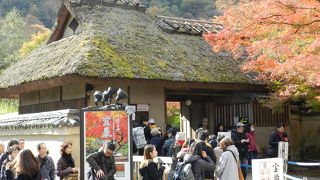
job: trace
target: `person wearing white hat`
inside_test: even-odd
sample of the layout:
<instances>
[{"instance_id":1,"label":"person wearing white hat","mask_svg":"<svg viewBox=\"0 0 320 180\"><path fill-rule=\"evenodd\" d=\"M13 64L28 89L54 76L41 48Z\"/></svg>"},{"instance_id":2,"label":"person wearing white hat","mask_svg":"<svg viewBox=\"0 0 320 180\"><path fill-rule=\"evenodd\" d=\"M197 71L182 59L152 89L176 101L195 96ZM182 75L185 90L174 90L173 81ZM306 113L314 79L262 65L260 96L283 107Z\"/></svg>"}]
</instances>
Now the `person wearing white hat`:
<instances>
[{"instance_id":1,"label":"person wearing white hat","mask_svg":"<svg viewBox=\"0 0 320 180\"><path fill-rule=\"evenodd\" d=\"M236 123L236 129L233 129L231 133L231 137L234 142L237 149L238 149L239 155L240 160L242 164L248 164L248 148L249 140L245 135L244 131L245 127L245 124L241 122L237 122L239 123ZM246 167L241 167L242 172L244 177L245 180L247 175L247 171Z\"/></svg>"},{"instance_id":2,"label":"person wearing white hat","mask_svg":"<svg viewBox=\"0 0 320 180\"><path fill-rule=\"evenodd\" d=\"M158 129L157 125L155 124L155 120L152 118L148 121L150 128L151 129L157 128Z\"/></svg>"}]
</instances>

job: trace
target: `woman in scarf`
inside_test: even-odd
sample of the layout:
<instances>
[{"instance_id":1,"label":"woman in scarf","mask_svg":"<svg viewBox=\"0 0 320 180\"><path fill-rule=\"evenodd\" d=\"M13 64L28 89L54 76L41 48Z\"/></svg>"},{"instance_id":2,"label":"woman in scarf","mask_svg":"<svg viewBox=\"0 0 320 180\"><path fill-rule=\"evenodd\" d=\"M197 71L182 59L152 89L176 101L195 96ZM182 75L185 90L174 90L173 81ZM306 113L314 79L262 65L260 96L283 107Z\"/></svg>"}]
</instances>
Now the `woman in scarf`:
<instances>
[{"instance_id":1,"label":"woman in scarf","mask_svg":"<svg viewBox=\"0 0 320 180\"><path fill-rule=\"evenodd\" d=\"M64 142L60 147L61 157L58 162L57 167L57 176L59 176L61 180L65 177L69 175L69 174L78 173L78 169L79 168L75 167L74 161L71 155L72 151L72 143L68 142Z\"/></svg>"}]
</instances>

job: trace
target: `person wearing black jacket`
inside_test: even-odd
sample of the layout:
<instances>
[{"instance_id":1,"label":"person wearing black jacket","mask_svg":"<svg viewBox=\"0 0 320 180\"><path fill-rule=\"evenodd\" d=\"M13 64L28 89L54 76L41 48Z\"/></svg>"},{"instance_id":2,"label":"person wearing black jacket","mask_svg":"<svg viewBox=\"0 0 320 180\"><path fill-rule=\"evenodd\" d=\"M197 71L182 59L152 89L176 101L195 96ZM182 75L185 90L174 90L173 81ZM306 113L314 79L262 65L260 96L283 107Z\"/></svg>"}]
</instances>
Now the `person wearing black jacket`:
<instances>
[{"instance_id":1,"label":"person wearing black jacket","mask_svg":"<svg viewBox=\"0 0 320 180\"><path fill-rule=\"evenodd\" d=\"M18 174L17 178L14 179L17 180L40 180L40 166L39 162L35 157L30 150L26 149L26 150L21 151L16 158L13 163L8 163L6 166L6 180L14 180L12 168L16 170L17 175ZM12 166L12 164L14 164L13 167Z\"/></svg>"},{"instance_id":2,"label":"person wearing black jacket","mask_svg":"<svg viewBox=\"0 0 320 180\"><path fill-rule=\"evenodd\" d=\"M204 180L206 175L205 176L205 171L214 171L214 163L211 158L207 155L203 148L203 142L198 142L196 143L192 143L189 150L189 153L184 156L183 162L186 163L191 163L192 165L192 171L194 175L194 179L197 180Z\"/></svg>"},{"instance_id":3,"label":"person wearing black jacket","mask_svg":"<svg viewBox=\"0 0 320 180\"><path fill-rule=\"evenodd\" d=\"M18 148L19 142L15 139L11 139L8 143L7 151L1 155L0 160L0 167L2 167L4 161L6 161L9 157L9 149L13 146L17 146Z\"/></svg>"},{"instance_id":4,"label":"person wearing black jacket","mask_svg":"<svg viewBox=\"0 0 320 180\"><path fill-rule=\"evenodd\" d=\"M9 148L8 153L9 151L9 155L8 159L5 160L2 165L1 170L1 180L6 180L6 168L7 164L12 163L14 159L15 159L19 152L19 147L17 146L13 146ZM14 170L12 170L13 172L13 174L15 174Z\"/></svg>"},{"instance_id":5,"label":"person wearing black jacket","mask_svg":"<svg viewBox=\"0 0 320 180\"><path fill-rule=\"evenodd\" d=\"M279 124L276 128L276 130L271 133L269 137L269 143L271 146L271 152L270 152L267 154L271 157L277 157L278 155L278 143L282 141L283 142L288 142L288 136L286 132L285 131L285 126L283 124Z\"/></svg>"},{"instance_id":6,"label":"person wearing black jacket","mask_svg":"<svg viewBox=\"0 0 320 180\"><path fill-rule=\"evenodd\" d=\"M139 172L142 177L143 177L142 180L161 180L162 178L165 167L163 166L161 166L158 170L157 164L152 160L157 157L157 153L158 154L154 145L146 145L144 149L144 160L141 162Z\"/></svg>"},{"instance_id":7,"label":"person wearing black jacket","mask_svg":"<svg viewBox=\"0 0 320 180\"><path fill-rule=\"evenodd\" d=\"M209 136L208 131L201 131L198 133L199 143L201 144L202 148L215 164L216 160L216 159L213 148L212 147L208 142L208 138ZM206 170L205 173L205 179L214 179L214 168L211 170Z\"/></svg>"},{"instance_id":8,"label":"person wearing black jacket","mask_svg":"<svg viewBox=\"0 0 320 180\"><path fill-rule=\"evenodd\" d=\"M91 180L97 179L106 180L114 180L114 175L116 172L115 160L113 156L113 153L115 149L116 148L114 144L110 143L108 143L105 147L101 148L99 152L96 152L89 155L86 159L92 169L91 168L91 173L90 177L87 178Z\"/></svg>"},{"instance_id":9,"label":"person wearing black jacket","mask_svg":"<svg viewBox=\"0 0 320 180\"><path fill-rule=\"evenodd\" d=\"M164 142L162 138L160 136L160 130L159 132L158 128L155 128L151 130L151 133L153 137L150 139L149 144L155 145L156 147L157 152L160 154L161 154L161 151L163 147Z\"/></svg>"},{"instance_id":10,"label":"person wearing black jacket","mask_svg":"<svg viewBox=\"0 0 320 180\"><path fill-rule=\"evenodd\" d=\"M242 164L248 164L248 147L249 139L246 137L244 132L245 126L243 123L239 122L236 125L236 129L233 129L231 133L231 137L234 142L236 147L238 150L239 154L239 158ZM247 170L245 167L241 167L242 172L244 177L245 180L247 175Z\"/></svg>"},{"instance_id":11,"label":"person wearing black jacket","mask_svg":"<svg viewBox=\"0 0 320 180\"><path fill-rule=\"evenodd\" d=\"M151 130L149 126L149 120L147 118L143 117L144 118L140 119L140 123L139 127L143 127L144 129L143 128L144 132L144 135L147 143L149 142L152 137L151 132ZM140 156L143 155L143 149L139 149L139 154Z\"/></svg>"},{"instance_id":12,"label":"person wearing black jacket","mask_svg":"<svg viewBox=\"0 0 320 180\"><path fill-rule=\"evenodd\" d=\"M57 176L59 176L61 180L68 176L69 175L74 173L78 173L78 169L79 168L75 167L74 159L72 157L72 143L68 142L64 142L61 146L60 149L61 157L58 161L57 166Z\"/></svg>"}]
</instances>

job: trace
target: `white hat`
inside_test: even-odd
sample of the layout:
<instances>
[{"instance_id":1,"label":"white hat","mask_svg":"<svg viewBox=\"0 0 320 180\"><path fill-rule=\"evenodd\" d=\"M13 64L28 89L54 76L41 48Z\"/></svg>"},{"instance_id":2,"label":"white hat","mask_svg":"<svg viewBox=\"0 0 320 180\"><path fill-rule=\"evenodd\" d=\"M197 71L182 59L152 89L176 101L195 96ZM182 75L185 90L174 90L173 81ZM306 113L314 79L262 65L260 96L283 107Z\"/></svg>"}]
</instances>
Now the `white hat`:
<instances>
[{"instance_id":1,"label":"white hat","mask_svg":"<svg viewBox=\"0 0 320 180\"><path fill-rule=\"evenodd\" d=\"M148 122L148 123L153 124L155 123L155 120L151 118Z\"/></svg>"},{"instance_id":2,"label":"white hat","mask_svg":"<svg viewBox=\"0 0 320 180\"><path fill-rule=\"evenodd\" d=\"M151 135L154 136L161 134L160 133L159 129L158 128L155 128L151 129Z\"/></svg>"},{"instance_id":3,"label":"white hat","mask_svg":"<svg viewBox=\"0 0 320 180\"><path fill-rule=\"evenodd\" d=\"M186 138L185 139L186 135L184 132L177 132L176 137L175 137L177 141L184 141Z\"/></svg>"}]
</instances>

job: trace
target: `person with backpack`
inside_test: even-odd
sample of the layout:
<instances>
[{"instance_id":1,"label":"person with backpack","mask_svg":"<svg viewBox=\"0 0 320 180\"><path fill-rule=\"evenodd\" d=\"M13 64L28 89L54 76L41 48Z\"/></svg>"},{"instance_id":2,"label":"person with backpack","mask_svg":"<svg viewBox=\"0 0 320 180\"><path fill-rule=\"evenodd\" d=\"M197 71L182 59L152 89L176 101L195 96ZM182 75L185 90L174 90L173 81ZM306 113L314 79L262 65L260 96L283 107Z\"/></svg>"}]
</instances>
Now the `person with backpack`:
<instances>
[{"instance_id":1,"label":"person with backpack","mask_svg":"<svg viewBox=\"0 0 320 180\"><path fill-rule=\"evenodd\" d=\"M214 164L213 160L209 157L203 149L203 142L197 142L199 143L194 143L191 145L189 153L184 156L184 158L183 162L179 162L176 168L176 171L174 175L174 180L204 180L205 176L204 172L207 170L213 170L214 168Z\"/></svg>"},{"instance_id":2,"label":"person with backpack","mask_svg":"<svg viewBox=\"0 0 320 180\"><path fill-rule=\"evenodd\" d=\"M171 128L167 131L169 139L164 142L164 145L162 150L161 153L162 156L171 157L172 155L172 151L170 151L170 147L174 144L172 143L175 143L175 137L177 133L177 130L175 128Z\"/></svg>"},{"instance_id":3,"label":"person with backpack","mask_svg":"<svg viewBox=\"0 0 320 180\"><path fill-rule=\"evenodd\" d=\"M177 132L177 133L175 137L175 142L170 145L169 150L169 154L171 154L172 160L172 162L171 169L175 169L178 162L178 154L182 148L183 143L184 145L185 139L185 133L183 132Z\"/></svg>"},{"instance_id":4,"label":"person with backpack","mask_svg":"<svg viewBox=\"0 0 320 180\"><path fill-rule=\"evenodd\" d=\"M142 118L140 121L140 125L134 128L133 127L132 133L133 139L140 156L143 155L144 146L147 144L152 137L151 132L148 121L150 121L146 118Z\"/></svg>"},{"instance_id":5,"label":"person with backpack","mask_svg":"<svg viewBox=\"0 0 320 180\"><path fill-rule=\"evenodd\" d=\"M158 154L154 145L151 145L149 144L145 146L144 151L144 160L140 163L139 172L142 177L143 177L142 180L161 180L162 178L165 167L163 166L162 166L159 168L158 168L156 163L152 160L157 157L157 153Z\"/></svg>"},{"instance_id":6,"label":"person with backpack","mask_svg":"<svg viewBox=\"0 0 320 180\"><path fill-rule=\"evenodd\" d=\"M216 167L215 176L218 180L239 180L238 167L239 169L239 154L237 149L233 144L232 140L229 138L225 138L220 141L219 145L223 152Z\"/></svg>"},{"instance_id":7,"label":"person with backpack","mask_svg":"<svg viewBox=\"0 0 320 180\"><path fill-rule=\"evenodd\" d=\"M40 163L40 169L41 179L54 180L56 175L56 172L55 165L52 158L51 157L47 155L47 148L45 143L40 143L37 145L37 149L39 153L39 154L37 157L37 158Z\"/></svg>"},{"instance_id":8,"label":"person with backpack","mask_svg":"<svg viewBox=\"0 0 320 180\"><path fill-rule=\"evenodd\" d=\"M115 149L116 148L114 144L110 143L107 144L107 145L100 149L100 151L90 154L86 159L89 164L91 168L91 172L90 177L87 178L90 180L100 179L105 180L114 180L114 175L116 172L115 160L113 156L113 153Z\"/></svg>"}]
</instances>

